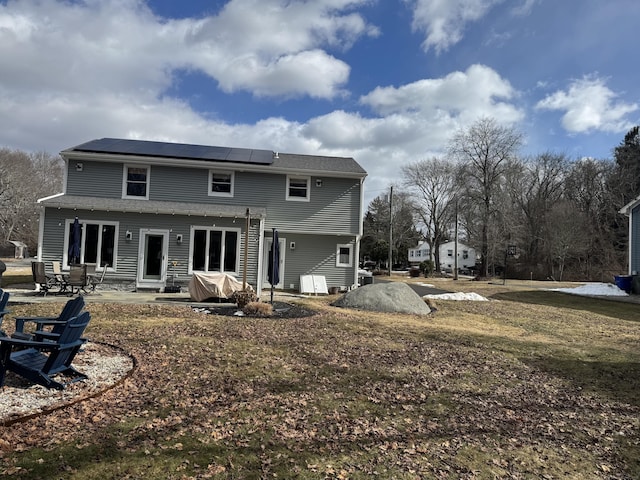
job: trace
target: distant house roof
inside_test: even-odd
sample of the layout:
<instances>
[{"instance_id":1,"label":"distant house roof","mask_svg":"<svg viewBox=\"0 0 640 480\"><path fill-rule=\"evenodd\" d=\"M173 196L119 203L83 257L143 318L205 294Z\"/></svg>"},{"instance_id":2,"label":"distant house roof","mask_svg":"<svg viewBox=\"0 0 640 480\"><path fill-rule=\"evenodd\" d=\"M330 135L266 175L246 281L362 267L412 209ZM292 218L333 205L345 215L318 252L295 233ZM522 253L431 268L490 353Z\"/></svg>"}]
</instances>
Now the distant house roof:
<instances>
[{"instance_id":1,"label":"distant house roof","mask_svg":"<svg viewBox=\"0 0 640 480\"><path fill-rule=\"evenodd\" d=\"M368 174L353 158L279 153L266 150L198 145L164 142L108 138L103 138L90 141L60 152L63 158L80 158L88 156L96 160L108 160L117 157L129 158L133 161L143 161L156 164L168 163L193 165L197 164L217 162L240 165L243 169L276 172L304 172L310 174L336 174L359 178L363 178Z\"/></svg>"},{"instance_id":2,"label":"distant house roof","mask_svg":"<svg viewBox=\"0 0 640 480\"><path fill-rule=\"evenodd\" d=\"M627 216L630 216L632 211L636 206L640 205L640 195L619 210L619 213L621 213Z\"/></svg>"}]
</instances>

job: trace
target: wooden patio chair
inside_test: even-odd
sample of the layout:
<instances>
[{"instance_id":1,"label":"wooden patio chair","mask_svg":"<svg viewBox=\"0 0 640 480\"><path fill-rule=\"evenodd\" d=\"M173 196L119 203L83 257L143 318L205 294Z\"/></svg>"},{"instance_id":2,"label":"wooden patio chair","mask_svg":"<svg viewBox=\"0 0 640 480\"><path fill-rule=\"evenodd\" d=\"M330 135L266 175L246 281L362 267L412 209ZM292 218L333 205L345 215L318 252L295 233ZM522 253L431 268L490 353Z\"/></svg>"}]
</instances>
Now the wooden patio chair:
<instances>
[{"instance_id":1,"label":"wooden patio chair","mask_svg":"<svg viewBox=\"0 0 640 480\"><path fill-rule=\"evenodd\" d=\"M71 295L84 293L87 294L86 288L88 284L87 269L87 264L72 264L70 267L70 271L69 276L67 280L67 284L70 289Z\"/></svg>"},{"instance_id":2,"label":"wooden patio chair","mask_svg":"<svg viewBox=\"0 0 640 480\"><path fill-rule=\"evenodd\" d=\"M46 274L45 263L43 262L37 261L32 263L32 274L34 283L39 287L39 292L46 296L50 289L56 286L55 278L53 276Z\"/></svg>"},{"instance_id":3,"label":"wooden patio chair","mask_svg":"<svg viewBox=\"0 0 640 480\"><path fill-rule=\"evenodd\" d=\"M88 378L71 365L80 348L87 340L81 337L90 320L90 312L85 312L67 322L57 341L46 341L24 340L6 337L0 337L0 387L3 386L7 371L11 371L34 383L40 384L48 388L64 389L67 384ZM70 377L68 381L63 381L59 378L53 379L58 374Z\"/></svg>"},{"instance_id":4,"label":"wooden patio chair","mask_svg":"<svg viewBox=\"0 0 640 480\"><path fill-rule=\"evenodd\" d=\"M61 263L58 261L52 261L53 278L54 278L56 285L59 289L59 293L65 293L68 287L66 275L62 272Z\"/></svg>"},{"instance_id":5,"label":"wooden patio chair","mask_svg":"<svg viewBox=\"0 0 640 480\"><path fill-rule=\"evenodd\" d=\"M88 271L87 273L88 277L88 281L91 291L94 292L97 286L102 284L106 275L108 264L104 264L103 269L98 276L94 269L93 275Z\"/></svg>"},{"instance_id":6,"label":"wooden patio chair","mask_svg":"<svg viewBox=\"0 0 640 480\"><path fill-rule=\"evenodd\" d=\"M15 331L10 337L25 340L35 340L40 341L45 339L56 340L64 329L65 325L70 319L79 315L85 306L85 299L81 296L77 296L67 302L60 313L57 317L33 316L23 316L15 317ZM35 333L24 332L25 323L35 323ZM45 327L51 327L50 331L45 330Z\"/></svg>"}]
</instances>

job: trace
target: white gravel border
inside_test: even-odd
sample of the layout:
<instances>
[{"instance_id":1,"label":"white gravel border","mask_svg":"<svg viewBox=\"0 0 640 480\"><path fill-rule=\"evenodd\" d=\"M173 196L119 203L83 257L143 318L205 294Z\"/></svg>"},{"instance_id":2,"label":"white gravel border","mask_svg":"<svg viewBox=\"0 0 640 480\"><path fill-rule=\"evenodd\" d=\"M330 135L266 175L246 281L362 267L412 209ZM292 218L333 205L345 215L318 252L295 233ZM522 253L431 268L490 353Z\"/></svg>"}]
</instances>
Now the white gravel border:
<instances>
[{"instance_id":1,"label":"white gravel border","mask_svg":"<svg viewBox=\"0 0 640 480\"><path fill-rule=\"evenodd\" d=\"M98 343L88 342L76 356L73 365L76 369L87 375L88 379L71 383L63 390L49 389L39 385L35 385L12 372L7 372L4 386L0 390L0 424L11 423L20 418L62 407L80 399L94 395L115 384L135 367L132 358L116 348Z\"/></svg>"}]
</instances>

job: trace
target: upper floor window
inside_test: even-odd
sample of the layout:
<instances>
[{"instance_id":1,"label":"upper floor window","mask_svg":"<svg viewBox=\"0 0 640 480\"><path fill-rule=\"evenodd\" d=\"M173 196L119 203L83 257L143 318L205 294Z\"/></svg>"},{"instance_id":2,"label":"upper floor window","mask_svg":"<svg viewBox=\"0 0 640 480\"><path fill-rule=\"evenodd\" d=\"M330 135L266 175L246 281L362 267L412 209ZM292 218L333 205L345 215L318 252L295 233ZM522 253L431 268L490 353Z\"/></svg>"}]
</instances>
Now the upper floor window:
<instances>
[{"instance_id":1,"label":"upper floor window","mask_svg":"<svg viewBox=\"0 0 640 480\"><path fill-rule=\"evenodd\" d=\"M465 259L469 258L469 252L467 250L463 250L463 259Z\"/></svg>"},{"instance_id":2,"label":"upper floor window","mask_svg":"<svg viewBox=\"0 0 640 480\"><path fill-rule=\"evenodd\" d=\"M336 267L349 267L353 266L353 244L337 244L336 259Z\"/></svg>"},{"instance_id":3,"label":"upper floor window","mask_svg":"<svg viewBox=\"0 0 640 480\"><path fill-rule=\"evenodd\" d=\"M298 176L287 176L287 190L286 199L296 201L310 201L310 177Z\"/></svg>"},{"instance_id":4,"label":"upper floor window","mask_svg":"<svg viewBox=\"0 0 640 480\"><path fill-rule=\"evenodd\" d=\"M146 166L140 166L124 165L123 186L123 198L149 199L149 188L150 167Z\"/></svg>"},{"instance_id":5,"label":"upper floor window","mask_svg":"<svg viewBox=\"0 0 640 480\"><path fill-rule=\"evenodd\" d=\"M233 197L234 191L234 172L211 170L209 173L209 196L218 196Z\"/></svg>"},{"instance_id":6,"label":"upper floor window","mask_svg":"<svg viewBox=\"0 0 640 480\"><path fill-rule=\"evenodd\" d=\"M448 249L447 251L447 255L450 257L454 256L453 255L453 251L452 249Z\"/></svg>"}]
</instances>

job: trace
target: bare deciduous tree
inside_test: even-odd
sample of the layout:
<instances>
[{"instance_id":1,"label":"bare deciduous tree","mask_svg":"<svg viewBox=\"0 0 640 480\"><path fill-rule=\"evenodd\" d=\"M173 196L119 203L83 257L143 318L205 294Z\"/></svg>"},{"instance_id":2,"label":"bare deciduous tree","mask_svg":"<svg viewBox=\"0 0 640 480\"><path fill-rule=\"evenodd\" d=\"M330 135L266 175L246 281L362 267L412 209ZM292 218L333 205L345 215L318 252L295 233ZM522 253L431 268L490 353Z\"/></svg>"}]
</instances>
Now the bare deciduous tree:
<instances>
[{"instance_id":1,"label":"bare deciduous tree","mask_svg":"<svg viewBox=\"0 0 640 480\"><path fill-rule=\"evenodd\" d=\"M549 216L552 209L563 197L565 182L569 168L569 161L564 155L547 152L525 160L514 163L507 176L507 185L510 201L515 211L520 243L523 252L522 262L527 264L530 270L536 270L538 266L550 266L550 260L547 256L546 246L549 242L550 229L555 227Z\"/></svg>"},{"instance_id":2,"label":"bare deciduous tree","mask_svg":"<svg viewBox=\"0 0 640 480\"><path fill-rule=\"evenodd\" d=\"M413 199L416 211L424 227L424 238L434 256L436 271L440 271L439 246L448 239L450 228L454 220L457 188L456 168L453 163L435 157L430 159L417 162L403 167L402 172L404 185L414 194Z\"/></svg>"},{"instance_id":3,"label":"bare deciduous tree","mask_svg":"<svg viewBox=\"0 0 640 480\"><path fill-rule=\"evenodd\" d=\"M522 143L522 134L514 129L499 125L493 118L481 118L466 130L459 130L453 137L450 143L449 152L452 157L459 160L464 168L462 179L465 185L465 193L469 202L475 204L478 209L480 232L479 240L481 259L481 276L488 276L488 263L491 251L498 239L490 239L490 231L499 221L499 210L497 206L497 197L503 193L504 181L504 175L510 161L514 159Z\"/></svg>"},{"instance_id":4,"label":"bare deciduous tree","mask_svg":"<svg viewBox=\"0 0 640 480\"><path fill-rule=\"evenodd\" d=\"M26 243L30 250L34 251L37 246L39 213L36 199L60 192L62 188L62 160L57 156L52 156L46 153L30 153L2 148L0 152L0 237L3 243L13 239Z\"/></svg>"}]
</instances>

